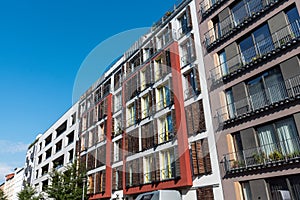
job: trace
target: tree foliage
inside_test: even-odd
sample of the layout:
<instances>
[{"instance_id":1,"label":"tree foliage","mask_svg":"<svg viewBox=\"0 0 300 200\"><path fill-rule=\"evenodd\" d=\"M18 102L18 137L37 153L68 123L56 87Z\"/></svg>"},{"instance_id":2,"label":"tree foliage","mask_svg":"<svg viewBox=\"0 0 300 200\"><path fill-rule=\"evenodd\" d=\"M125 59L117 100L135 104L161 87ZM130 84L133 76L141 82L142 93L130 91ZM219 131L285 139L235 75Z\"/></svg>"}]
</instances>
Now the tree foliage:
<instances>
[{"instance_id":1,"label":"tree foliage","mask_svg":"<svg viewBox=\"0 0 300 200\"><path fill-rule=\"evenodd\" d=\"M37 195L37 194L34 188L28 185L25 185L24 189L17 194L19 195L17 195L19 200L40 200L42 196L41 195Z\"/></svg>"},{"instance_id":2,"label":"tree foliage","mask_svg":"<svg viewBox=\"0 0 300 200\"><path fill-rule=\"evenodd\" d=\"M3 190L0 189L0 200L7 200L7 198L3 191Z\"/></svg>"},{"instance_id":3,"label":"tree foliage","mask_svg":"<svg viewBox=\"0 0 300 200\"><path fill-rule=\"evenodd\" d=\"M74 162L73 164L66 167L65 166L65 170L60 171L55 169L50 173L50 182L51 182L44 192L46 192L49 198L53 198L56 200L80 200L82 199L83 187L83 178L86 176L85 169L82 168L77 166L77 162ZM85 188L85 192L86 190L86 186L84 186ZM86 200L86 195L85 198Z\"/></svg>"}]
</instances>

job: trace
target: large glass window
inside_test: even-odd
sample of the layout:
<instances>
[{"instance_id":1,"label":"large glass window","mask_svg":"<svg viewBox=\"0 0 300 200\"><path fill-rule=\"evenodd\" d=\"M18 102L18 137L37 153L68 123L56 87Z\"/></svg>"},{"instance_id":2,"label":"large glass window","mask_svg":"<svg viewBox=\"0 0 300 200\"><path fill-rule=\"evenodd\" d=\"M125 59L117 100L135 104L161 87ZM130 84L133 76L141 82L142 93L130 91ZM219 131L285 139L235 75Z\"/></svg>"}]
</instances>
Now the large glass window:
<instances>
[{"instance_id":1,"label":"large glass window","mask_svg":"<svg viewBox=\"0 0 300 200\"><path fill-rule=\"evenodd\" d=\"M292 8L287 11L286 12L287 17L293 33L296 37L299 37L300 35L300 19L298 11L296 7L294 7Z\"/></svg>"},{"instance_id":2,"label":"large glass window","mask_svg":"<svg viewBox=\"0 0 300 200\"><path fill-rule=\"evenodd\" d=\"M262 151L266 154L265 155L271 159L281 159L279 158L286 155L290 155L294 153L299 152L300 148L299 143L299 138L296 127L295 126L294 120L292 118L288 118L277 122L273 124L268 125L257 128L258 137Z\"/></svg>"},{"instance_id":3,"label":"large glass window","mask_svg":"<svg viewBox=\"0 0 300 200\"><path fill-rule=\"evenodd\" d=\"M234 118L235 116L235 111L234 100L232 90L230 89L231 90L227 90L225 93L227 102L227 106L228 110L229 118Z\"/></svg>"},{"instance_id":4,"label":"large glass window","mask_svg":"<svg viewBox=\"0 0 300 200\"><path fill-rule=\"evenodd\" d=\"M172 140L173 132L173 125L172 118L171 114L169 114L163 117L158 120L159 124L158 123L159 131L159 142L162 143L170 140L171 138Z\"/></svg>"},{"instance_id":5,"label":"large glass window","mask_svg":"<svg viewBox=\"0 0 300 200\"><path fill-rule=\"evenodd\" d=\"M255 110L263 107L272 103L277 102L284 99L287 96L285 87L282 76L280 72L276 67L275 69L271 70L256 78L248 82L248 89L250 98L252 105L253 110Z\"/></svg>"},{"instance_id":6,"label":"large glass window","mask_svg":"<svg viewBox=\"0 0 300 200\"><path fill-rule=\"evenodd\" d=\"M161 152L161 180L169 179L173 177L174 177L175 162L174 161L174 153L173 149L168 149L168 150Z\"/></svg>"},{"instance_id":7,"label":"large glass window","mask_svg":"<svg viewBox=\"0 0 300 200\"><path fill-rule=\"evenodd\" d=\"M157 109L159 110L164 108L170 105L171 103L170 95L170 91L168 87L164 85L164 86L159 87L157 90L158 91L157 94Z\"/></svg>"},{"instance_id":8,"label":"large glass window","mask_svg":"<svg viewBox=\"0 0 300 200\"><path fill-rule=\"evenodd\" d=\"M154 163L153 156L148 156L144 158L144 183L148 183L151 182L151 172L155 169L152 169L153 161Z\"/></svg>"}]
</instances>

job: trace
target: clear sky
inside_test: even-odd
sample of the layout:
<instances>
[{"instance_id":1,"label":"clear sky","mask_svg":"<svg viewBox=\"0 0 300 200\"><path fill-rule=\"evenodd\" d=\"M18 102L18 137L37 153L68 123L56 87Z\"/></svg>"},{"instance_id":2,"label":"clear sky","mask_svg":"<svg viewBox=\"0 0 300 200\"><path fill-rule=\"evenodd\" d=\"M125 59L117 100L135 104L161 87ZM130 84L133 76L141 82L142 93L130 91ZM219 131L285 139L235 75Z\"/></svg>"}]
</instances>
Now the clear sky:
<instances>
[{"instance_id":1,"label":"clear sky","mask_svg":"<svg viewBox=\"0 0 300 200\"><path fill-rule=\"evenodd\" d=\"M9 0L0 2L0 112L0 185L4 179L4 175L16 167L22 167L25 161L25 154L28 146L35 138L38 133L42 133L50 127L72 104L72 92L76 74L85 58L99 43L116 34L131 29L150 26L162 16L174 4L176 0L153 0L149 1L133 0L128 1L78 0ZM99 75L107 66L99 66Z\"/></svg>"}]
</instances>

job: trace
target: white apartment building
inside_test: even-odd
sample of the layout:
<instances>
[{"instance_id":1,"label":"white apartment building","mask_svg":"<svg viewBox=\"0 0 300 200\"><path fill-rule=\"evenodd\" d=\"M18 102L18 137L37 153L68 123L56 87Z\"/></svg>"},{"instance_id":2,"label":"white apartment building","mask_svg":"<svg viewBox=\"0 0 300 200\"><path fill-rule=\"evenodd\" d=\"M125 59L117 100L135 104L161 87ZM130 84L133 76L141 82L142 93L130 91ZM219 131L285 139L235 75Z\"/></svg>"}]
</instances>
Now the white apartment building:
<instances>
[{"instance_id":1,"label":"white apartment building","mask_svg":"<svg viewBox=\"0 0 300 200\"><path fill-rule=\"evenodd\" d=\"M28 168L27 180L30 180L30 184L35 187L38 193L41 193L46 186L51 183L49 181L49 174L54 168L59 169L63 169L63 167L71 163L75 160L76 156L76 141L78 137L77 134L77 114L78 104L76 103L59 119L44 133L40 136L37 139L33 145L28 151L27 156L29 156L29 169ZM33 168L30 164L30 162L33 162ZM33 171L31 175L29 175L29 171Z\"/></svg>"}]
</instances>

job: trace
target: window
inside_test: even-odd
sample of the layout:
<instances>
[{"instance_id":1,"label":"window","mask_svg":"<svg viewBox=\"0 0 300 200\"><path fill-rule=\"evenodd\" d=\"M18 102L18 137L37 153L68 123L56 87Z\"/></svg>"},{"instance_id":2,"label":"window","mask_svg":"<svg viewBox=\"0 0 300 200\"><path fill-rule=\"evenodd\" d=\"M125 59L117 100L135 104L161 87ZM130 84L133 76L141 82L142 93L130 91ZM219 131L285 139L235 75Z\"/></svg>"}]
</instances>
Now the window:
<instances>
[{"instance_id":1,"label":"window","mask_svg":"<svg viewBox=\"0 0 300 200\"><path fill-rule=\"evenodd\" d=\"M229 74L229 70L227 64L226 54L225 51L223 51L218 54L219 60L220 65L219 65L221 70L222 76L225 76Z\"/></svg>"},{"instance_id":2,"label":"window","mask_svg":"<svg viewBox=\"0 0 300 200\"><path fill-rule=\"evenodd\" d=\"M142 147L142 150L146 150L152 148L153 148L155 142L154 141L154 136L155 132L154 127L154 122L152 122L154 121L150 122L144 125L142 125L141 130Z\"/></svg>"},{"instance_id":3,"label":"window","mask_svg":"<svg viewBox=\"0 0 300 200\"><path fill-rule=\"evenodd\" d=\"M209 148L208 143L207 137L206 139L196 141L191 143L191 156L193 168L193 171L194 175L198 175L209 174L212 172L210 156Z\"/></svg>"},{"instance_id":4,"label":"window","mask_svg":"<svg viewBox=\"0 0 300 200\"><path fill-rule=\"evenodd\" d=\"M234 118L235 116L235 112L236 114L235 109L234 100L233 93L231 89L230 89L226 91L225 92L225 93L227 104L228 113L230 118Z\"/></svg>"},{"instance_id":5,"label":"window","mask_svg":"<svg viewBox=\"0 0 300 200\"><path fill-rule=\"evenodd\" d=\"M178 32L180 35L181 36L186 34L192 30L192 25L191 16L190 7L188 6L186 10L187 11L183 13L178 19L180 27Z\"/></svg>"},{"instance_id":6,"label":"window","mask_svg":"<svg viewBox=\"0 0 300 200\"><path fill-rule=\"evenodd\" d=\"M56 146L55 150L56 148L56 153L60 151L61 151L62 147L62 141L61 139L58 143L57 142L55 146Z\"/></svg>"},{"instance_id":7,"label":"window","mask_svg":"<svg viewBox=\"0 0 300 200\"><path fill-rule=\"evenodd\" d=\"M170 179L174 177L175 175L174 171L175 169L175 164L174 151L171 151L174 149L169 149L165 151L162 151L160 154L161 172L161 180Z\"/></svg>"},{"instance_id":8,"label":"window","mask_svg":"<svg viewBox=\"0 0 300 200\"><path fill-rule=\"evenodd\" d=\"M104 123L97 126L98 141L99 142L101 142L105 140L105 128L106 124L104 121Z\"/></svg>"},{"instance_id":9,"label":"window","mask_svg":"<svg viewBox=\"0 0 300 200\"><path fill-rule=\"evenodd\" d=\"M122 124L121 115L118 116L113 119L114 127L114 137L119 135L122 134Z\"/></svg>"},{"instance_id":10,"label":"window","mask_svg":"<svg viewBox=\"0 0 300 200\"><path fill-rule=\"evenodd\" d=\"M64 123L59 126L56 130L56 137L57 137L63 133L65 130L66 132L67 126L67 119Z\"/></svg>"},{"instance_id":11,"label":"window","mask_svg":"<svg viewBox=\"0 0 300 200\"><path fill-rule=\"evenodd\" d=\"M157 49L159 50L165 47L172 39L172 30L171 30L167 28L166 29L162 31L162 33L158 36L157 37Z\"/></svg>"},{"instance_id":12,"label":"window","mask_svg":"<svg viewBox=\"0 0 300 200\"><path fill-rule=\"evenodd\" d=\"M49 145L51 143L52 139L52 134L50 134L45 140L45 146Z\"/></svg>"},{"instance_id":13,"label":"window","mask_svg":"<svg viewBox=\"0 0 300 200\"><path fill-rule=\"evenodd\" d=\"M42 168L42 174L43 176L48 173L49 168L49 164L48 164L43 167Z\"/></svg>"},{"instance_id":14,"label":"window","mask_svg":"<svg viewBox=\"0 0 300 200\"><path fill-rule=\"evenodd\" d=\"M39 165L42 161L42 156L41 154L38 158L38 163Z\"/></svg>"},{"instance_id":15,"label":"window","mask_svg":"<svg viewBox=\"0 0 300 200\"><path fill-rule=\"evenodd\" d=\"M74 150L73 149L68 152L69 162L73 162L74 154Z\"/></svg>"},{"instance_id":16,"label":"window","mask_svg":"<svg viewBox=\"0 0 300 200\"><path fill-rule=\"evenodd\" d=\"M46 190L48 186L48 180L46 180L42 182L42 191L46 191Z\"/></svg>"},{"instance_id":17,"label":"window","mask_svg":"<svg viewBox=\"0 0 300 200\"><path fill-rule=\"evenodd\" d=\"M115 90L119 88L120 87L121 87L122 74L120 73L122 73L121 70L117 72L114 76L114 88Z\"/></svg>"},{"instance_id":18,"label":"window","mask_svg":"<svg viewBox=\"0 0 300 200\"><path fill-rule=\"evenodd\" d=\"M300 148L299 142L299 138L296 127L295 126L294 120L292 118L288 118L274 123L257 128L257 133L259 141L261 148L265 155L271 159L283 159L283 156L288 155L290 155L294 153L299 152Z\"/></svg>"},{"instance_id":19,"label":"window","mask_svg":"<svg viewBox=\"0 0 300 200\"><path fill-rule=\"evenodd\" d=\"M113 191L118 190L122 190L122 181L123 183L122 173L123 169L121 165L120 167L114 168L112 174L112 189Z\"/></svg>"},{"instance_id":20,"label":"window","mask_svg":"<svg viewBox=\"0 0 300 200\"><path fill-rule=\"evenodd\" d=\"M252 196L249 182L242 182L241 184L242 192L244 200L252 200Z\"/></svg>"},{"instance_id":21,"label":"window","mask_svg":"<svg viewBox=\"0 0 300 200\"><path fill-rule=\"evenodd\" d=\"M296 37L299 37L300 35L300 19L299 14L296 7L292 7L292 8L286 11L286 15L288 20L291 27L291 29L293 33Z\"/></svg>"},{"instance_id":22,"label":"window","mask_svg":"<svg viewBox=\"0 0 300 200\"><path fill-rule=\"evenodd\" d=\"M97 156L96 163L96 168L100 167L105 165L106 161L106 150L105 145L100 146L99 149L98 147L96 151Z\"/></svg>"},{"instance_id":23,"label":"window","mask_svg":"<svg viewBox=\"0 0 300 200\"><path fill-rule=\"evenodd\" d=\"M119 141L116 141L112 144L114 144L113 155L113 161L116 162L121 160L122 158L122 153L121 155L122 149L122 140L117 140Z\"/></svg>"},{"instance_id":24,"label":"window","mask_svg":"<svg viewBox=\"0 0 300 200\"><path fill-rule=\"evenodd\" d=\"M245 64L255 60L257 55L263 55L268 52L272 50L274 48L270 32L268 26L268 24L266 24L261 27L255 31L248 37L239 43L239 45L242 57L243 63Z\"/></svg>"},{"instance_id":25,"label":"window","mask_svg":"<svg viewBox=\"0 0 300 200\"><path fill-rule=\"evenodd\" d=\"M116 94L114 98L114 110L115 112L119 111L122 107L122 97L121 92L117 94Z\"/></svg>"},{"instance_id":26,"label":"window","mask_svg":"<svg viewBox=\"0 0 300 200\"><path fill-rule=\"evenodd\" d=\"M61 168L64 164L64 155L61 156L53 161L53 167L57 169Z\"/></svg>"},{"instance_id":27,"label":"window","mask_svg":"<svg viewBox=\"0 0 300 200\"><path fill-rule=\"evenodd\" d=\"M198 71L198 70L194 68L184 74L185 84L185 99L190 99L188 98L195 96L193 95L199 94L201 90L200 87L200 81Z\"/></svg>"},{"instance_id":28,"label":"window","mask_svg":"<svg viewBox=\"0 0 300 200\"><path fill-rule=\"evenodd\" d=\"M144 183L148 183L152 181L152 173L154 169L152 169L153 167L154 161L153 156L148 156L144 158Z\"/></svg>"},{"instance_id":29,"label":"window","mask_svg":"<svg viewBox=\"0 0 300 200\"><path fill-rule=\"evenodd\" d=\"M183 67L191 63L196 59L195 50L194 38L192 34L184 43L180 45L181 49L181 67Z\"/></svg>"},{"instance_id":30,"label":"window","mask_svg":"<svg viewBox=\"0 0 300 200\"><path fill-rule=\"evenodd\" d=\"M52 154L52 148L51 148L47 150L46 153L46 159L50 158Z\"/></svg>"},{"instance_id":31,"label":"window","mask_svg":"<svg viewBox=\"0 0 300 200\"><path fill-rule=\"evenodd\" d=\"M133 104L129 105L127 108L127 125L128 127L134 125L136 121L136 110L134 102Z\"/></svg>"},{"instance_id":32,"label":"window","mask_svg":"<svg viewBox=\"0 0 300 200\"><path fill-rule=\"evenodd\" d=\"M248 82L247 87L248 85L248 90L253 109L254 110L261 108L272 103L274 103L284 99L287 95L284 82L282 76L280 72L277 68L275 68Z\"/></svg>"},{"instance_id":33,"label":"window","mask_svg":"<svg viewBox=\"0 0 300 200\"><path fill-rule=\"evenodd\" d=\"M147 85L146 76L146 69L142 70L141 71L140 76L141 90L141 91L145 90Z\"/></svg>"},{"instance_id":34,"label":"window","mask_svg":"<svg viewBox=\"0 0 300 200\"><path fill-rule=\"evenodd\" d=\"M149 116L150 111L149 100L149 95L146 95L142 97L141 101L142 115L142 119L143 119Z\"/></svg>"},{"instance_id":35,"label":"window","mask_svg":"<svg viewBox=\"0 0 300 200\"><path fill-rule=\"evenodd\" d=\"M75 113L71 115L71 125L74 125L76 121L76 111Z\"/></svg>"},{"instance_id":36,"label":"window","mask_svg":"<svg viewBox=\"0 0 300 200\"><path fill-rule=\"evenodd\" d=\"M163 143L168 141L172 139L173 139L174 135L173 126L172 115L170 113L160 118L159 117L158 124L158 129L159 139L159 143Z\"/></svg>"},{"instance_id":37,"label":"window","mask_svg":"<svg viewBox=\"0 0 300 200\"><path fill-rule=\"evenodd\" d=\"M68 141L67 145L69 145L74 142L74 131L73 131L67 135L67 141Z\"/></svg>"},{"instance_id":38,"label":"window","mask_svg":"<svg viewBox=\"0 0 300 200\"><path fill-rule=\"evenodd\" d=\"M162 109L170 105L171 105L170 90L168 86L164 85L157 88L156 96L157 102L156 101L157 105L157 111Z\"/></svg>"}]
</instances>

